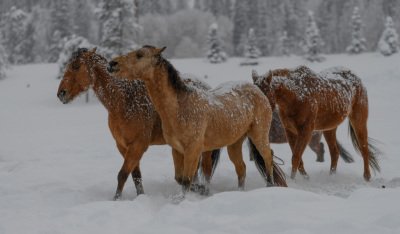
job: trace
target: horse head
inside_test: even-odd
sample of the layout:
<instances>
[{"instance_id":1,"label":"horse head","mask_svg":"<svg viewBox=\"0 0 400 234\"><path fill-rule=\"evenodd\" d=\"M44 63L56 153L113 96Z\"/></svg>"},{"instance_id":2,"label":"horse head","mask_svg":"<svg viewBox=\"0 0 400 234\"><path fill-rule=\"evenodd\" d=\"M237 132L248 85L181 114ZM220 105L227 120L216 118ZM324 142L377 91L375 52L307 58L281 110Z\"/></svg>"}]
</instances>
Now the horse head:
<instances>
[{"instance_id":1,"label":"horse head","mask_svg":"<svg viewBox=\"0 0 400 234\"><path fill-rule=\"evenodd\" d=\"M146 45L141 48L137 50L132 51L125 55L119 56L110 61L107 68L108 71L118 77L126 78L131 79L138 79L144 76L141 75L148 72L152 67L160 62L161 58L161 54L167 47L157 48L153 46Z\"/></svg>"},{"instance_id":2,"label":"horse head","mask_svg":"<svg viewBox=\"0 0 400 234\"><path fill-rule=\"evenodd\" d=\"M73 100L77 96L83 92L89 89L92 82L89 71L87 60L96 52L96 48L90 51L85 48L80 48L73 53L67 65L64 73L63 78L60 83L57 95L61 102L66 104Z\"/></svg>"},{"instance_id":3,"label":"horse head","mask_svg":"<svg viewBox=\"0 0 400 234\"><path fill-rule=\"evenodd\" d=\"M273 110L275 110L276 100L275 102L275 97L271 84L272 79L273 75L272 71L270 71L264 75L262 76L258 75L258 73L254 70L253 69L252 74L253 83L260 88L267 97Z\"/></svg>"}]
</instances>

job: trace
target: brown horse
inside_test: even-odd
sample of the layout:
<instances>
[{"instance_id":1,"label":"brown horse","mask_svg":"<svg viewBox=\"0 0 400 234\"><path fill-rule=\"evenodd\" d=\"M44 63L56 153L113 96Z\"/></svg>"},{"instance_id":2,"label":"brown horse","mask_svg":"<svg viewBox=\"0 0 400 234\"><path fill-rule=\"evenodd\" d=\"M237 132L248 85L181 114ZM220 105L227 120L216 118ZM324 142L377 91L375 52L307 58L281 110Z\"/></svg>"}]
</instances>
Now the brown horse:
<instances>
[{"instance_id":1,"label":"brown horse","mask_svg":"<svg viewBox=\"0 0 400 234\"><path fill-rule=\"evenodd\" d=\"M273 115L271 127L269 134L270 143L278 143L276 144L284 143L288 143L284 127L281 121L279 115L276 105L272 107L273 111ZM317 155L316 162L324 162L324 145L321 141L322 135L322 131L313 131L310 141L308 145ZM252 71L252 77L254 84L258 86L266 95L269 93L269 87L266 82L264 82L263 76L259 76L256 71ZM351 163L355 161L352 156L337 140L337 145L339 150L339 154L346 163ZM275 103L275 100L270 100L270 103ZM269 99L273 99L272 98L269 94Z\"/></svg>"},{"instance_id":2,"label":"brown horse","mask_svg":"<svg viewBox=\"0 0 400 234\"><path fill-rule=\"evenodd\" d=\"M294 178L298 169L302 175L307 176L303 163L301 158L305 148L311 137L313 130L322 131L327 142L331 156L331 162L330 173L336 173L339 152L336 136L336 132L338 125L342 123L347 116L349 119L349 128L352 141L356 150L361 153L364 163L364 179L369 181L371 176L369 165L374 170L380 170L376 157L379 152L371 143L368 137L367 127L368 109L368 103L367 92L360 79L349 70L341 69L333 69L317 74L307 67L301 66L293 70L285 69L279 69L271 71L264 76L258 83L263 87L263 90L271 101L276 103L279 108L280 116L285 128L286 133L292 152L292 167L291 178Z\"/></svg>"},{"instance_id":3,"label":"brown horse","mask_svg":"<svg viewBox=\"0 0 400 234\"><path fill-rule=\"evenodd\" d=\"M245 181L245 164L242 157L242 144L247 135L248 136L262 156L264 163L267 185L273 184L286 186L286 181L279 168L273 161L268 136L272 114L271 108L265 95L255 86L251 84L226 84L209 91L200 90L191 88L184 84L175 68L161 55L165 48L156 48L152 46L146 46L114 59L109 64L109 71L114 73L118 78L139 79L144 81L150 97L161 119L165 141L173 147L174 162L176 168L181 168L182 192L188 191L201 152L227 146L229 156L235 167L238 178L238 188L243 190Z\"/></svg>"},{"instance_id":4,"label":"brown horse","mask_svg":"<svg viewBox=\"0 0 400 234\"><path fill-rule=\"evenodd\" d=\"M124 81L116 79L109 74L106 69L107 65L107 60L93 50L89 52L86 48L81 48L74 52L67 66L57 94L60 100L65 104L70 102L77 96L91 87L98 98L108 111L108 122L110 130L116 142L117 147L119 151L124 158L124 163L118 175L118 186L115 194L114 199L118 199L121 195L124 185L129 174L132 174L136 189L138 195L144 193L142 183L142 179L139 164L141 157L150 145L162 145L166 143L163 137L160 119L151 102L148 96L143 82L139 81ZM204 153L202 161L203 173L209 180L218 161L219 150L217 150L212 153L208 152ZM190 85L202 89L210 88L206 84L192 80L184 80Z\"/></svg>"}]
</instances>

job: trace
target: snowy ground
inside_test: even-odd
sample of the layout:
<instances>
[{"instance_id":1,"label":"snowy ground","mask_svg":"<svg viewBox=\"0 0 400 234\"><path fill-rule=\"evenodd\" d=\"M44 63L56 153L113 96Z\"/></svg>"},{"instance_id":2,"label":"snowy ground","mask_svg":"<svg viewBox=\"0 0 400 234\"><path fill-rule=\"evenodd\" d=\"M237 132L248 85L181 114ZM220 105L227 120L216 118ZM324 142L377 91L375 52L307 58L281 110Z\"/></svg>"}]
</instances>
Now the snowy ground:
<instances>
[{"instance_id":1,"label":"snowy ground","mask_svg":"<svg viewBox=\"0 0 400 234\"><path fill-rule=\"evenodd\" d=\"M56 97L59 81L54 79L58 68L54 64L32 65L14 67L9 73L9 78L0 82L0 233L223 233L364 233L400 233L400 158L398 154L400 150L400 126L397 122L400 118L399 90L400 84L400 55L384 58L377 54L365 54L360 56L330 55L325 63L308 65L318 71L328 67L340 65L351 68L361 77L368 90L370 103L369 134L383 143L379 146L385 153L381 158L382 173L374 175L370 183L364 182L362 176L362 159L355 154L347 134L347 122L340 127L338 139L354 154L356 162L348 165L339 160L338 173L333 176L328 176L329 156L326 152L326 163L316 163L314 154L307 148L303 158L311 179L307 181L299 177L295 181L288 179L289 188L266 188L254 165L248 161L246 146L247 179L245 192L236 191L236 175L233 167L224 151L211 185L212 196L206 197L191 194L178 205L171 203L171 196L179 192L180 188L173 179L173 167L169 146L151 147L145 154L141 165L146 195L136 197L132 181L128 181L121 201L111 201L116 187L116 177L122 163L122 158L117 151L107 126L107 112L97 100L85 105L83 97L68 105L62 105ZM212 65L200 59L171 60L182 73L189 73L206 78L212 86L231 80L251 80L251 68L256 69L260 73L279 67L292 67L306 63L300 57L283 58L264 58L258 67L239 67L239 59L230 59L226 64ZM286 145L273 145L276 154L285 159L286 163L283 168L287 174L290 169L290 148Z\"/></svg>"}]
</instances>

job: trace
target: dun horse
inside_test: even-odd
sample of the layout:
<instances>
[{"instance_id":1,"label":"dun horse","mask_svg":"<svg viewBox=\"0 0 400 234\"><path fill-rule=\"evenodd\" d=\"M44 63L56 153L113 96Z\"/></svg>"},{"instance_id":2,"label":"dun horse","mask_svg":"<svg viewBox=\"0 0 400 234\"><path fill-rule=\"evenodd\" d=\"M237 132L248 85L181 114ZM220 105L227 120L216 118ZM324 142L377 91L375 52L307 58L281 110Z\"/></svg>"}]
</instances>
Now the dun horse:
<instances>
[{"instance_id":1,"label":"dun horse","mask_svg":"<svg viewBox=\"0 0 400 234\"><path fill-rule=\"evenodd\" d=\"M124 185L129 174L131 173L136 189L138 195L144 193L142 184L142 180L139 162L143 154L150 145L162 145L166 143L163 137L160 119L148 97L144 84L140 81L124 81L113 78L106 70L107 64L107 60L94 51L88 51L84 47L73 53L73 54L67 66L62 80L59 87L57 96L65 104L70 102L77 96L91 87L94 91L96 95L108 111L108 122L110 130L116 142L117 147L119 151L124 158L124 163L118 175L118 186L115 194L114 199L118 199L121 195ZM202 161L203 173L209 180L219 158L219 151L215 150L210 158L210 152L205 152ZM203 89L207 88L206 84L190 80L184 80L190 85Z\"/></svg>"},{"instance_id":2,"label":"dun horse","mask_svg":"<svg viewBox=\"0 0 400 234\"><path fill-rule=\"evenodd\" d=\"M321 73L319 75L315 73L307 67L302 66L293 70L285 69L279 69L271 71L257 82L263 89L267 96L277 104L282 122L285 128L286 133L292 152L292 165L291 178L295 178L298 169L302 175L307 176L303 163L301 158L305 148L311 137L313 130L322 131L329 148L331 156L331 160L330 173L336 173L339 152L336 136L336 132L338 125L342 123L347 116L349 119L349 130L353 145L357 151L361 153L364 163L364 179L369 182L371 175L369 166L374 170L380 170L376 157L379 152L372 144L368 136L367 126L368 110L368 101L367 92L360 79L349 70L341 69L331 69Z\"/></svg>"},{"instance_id":3,"label":"dun horse","mask_svg":"<svg viewBox=\"0 0 400 234\"><path fill-rule=\"evenodd\" d=\"M209 91L200 90L191 88L184 84L175 68L161 55L165 48L156 48L152 46L145 46L140 49L131 52L126 55L118 57L109 63L109 71L114 73L118 78L139 79L144 81L150 97L161 119L165 141L172 146L175 166L182 169L180 175L183 194L189 189L201 152L216 149L227 145L230 159L234 163L238 179L238 188L243 190L245 182L245 164L241 153L243 140L248 136L262 156L263 162L262 168L266 167L265 178L268 186L273 184L286 186L286 182L281 170L273 161L268 136L272 114L271 108L265 95L255 86L251 84L226 84Z\"/></svg>"}]
</instances>

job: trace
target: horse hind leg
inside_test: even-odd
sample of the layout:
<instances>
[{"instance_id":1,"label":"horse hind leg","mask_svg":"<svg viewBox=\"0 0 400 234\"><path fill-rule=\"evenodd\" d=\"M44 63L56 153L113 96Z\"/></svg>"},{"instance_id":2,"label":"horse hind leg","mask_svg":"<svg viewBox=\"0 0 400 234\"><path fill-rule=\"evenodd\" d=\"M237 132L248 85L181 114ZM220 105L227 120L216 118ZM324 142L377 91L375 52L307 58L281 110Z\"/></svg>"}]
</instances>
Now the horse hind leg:
<instances>
[{"instance_id":1,"label":"horse hind leg","mask_svg":"<svg viewBox=\"0 0 400 234\"><path fill-rule=\"evenodd\" d=\"M330 174L335 174L336 172L339 155L339 150L336 139L336 132L337 128L331 130L323 132L325 139L328 145L331 157L331 161Z\"/></svg>"},{"instance_id":2,"label":"horse hind leg","mask_svg":"<svg viewBox=\"0 0 400 234\"><path fill-rule=\"evenodd\" d=\"M310 147L312 151L316 153L317 156L316 161L319 162L324 162L324 152L325 152L324 148L324 144L321 142L322 134L321 132L313 132L311 139L308 145Z\"/></svg>"},{"instance_id":3,"label":"horse hind leg","mask_svg":"<svg viewBox=\"0 0 400 234\"><path fill-rule=\"evenodd\" d=\"M229 157L233 164L234 164L236 173L238 178L238 189L240 190L244 190L246 173L246 166L243 160L242 150L242 146L244 139L244 137L239 140L233 144L228 146L227 149Z\"/></svg>"}]
</instances>

